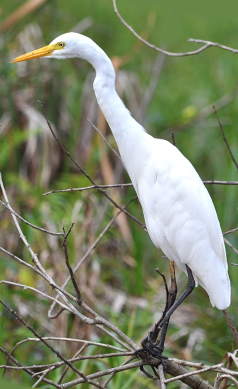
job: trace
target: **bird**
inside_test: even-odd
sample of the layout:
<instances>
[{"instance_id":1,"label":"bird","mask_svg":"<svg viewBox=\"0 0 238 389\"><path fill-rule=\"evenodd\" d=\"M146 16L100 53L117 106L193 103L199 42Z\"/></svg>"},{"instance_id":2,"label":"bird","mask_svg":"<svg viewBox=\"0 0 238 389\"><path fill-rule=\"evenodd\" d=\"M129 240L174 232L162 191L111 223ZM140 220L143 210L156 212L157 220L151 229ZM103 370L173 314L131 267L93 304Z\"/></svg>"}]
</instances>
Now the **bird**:
<instances>
[{"instance_id":1,"label":"bird","mask_svg":"<svg viewBox=\"0 0 238 389\"><path fill-rule=\"evenodd\" d=\"M189 277L188 288L171 308L169 313L173 313L179 300L179 305L187 295L191 293L195 285L200 284L208 294L211 304L220 310L224 310L229 307L231 298L231 290L226 253L222 232L216 211L211 198L201 179L190 161L171 143L162 139L157 139L148 134L144 128L135 120L118 95L115 86L116 75L111 61L104 51L90 38L74 32L69 32L56 38L47 46L22 55L11 61L13 63L44 57L57 59L78 58L84 59L92 65L95 70L96 74L93 86L97 101L106 119L116 141L123 164L131 180L141 204L148 233L155 246L161 249L167 258L175 263L179 269L185 272Z\"/></svg>"}]
</instances>

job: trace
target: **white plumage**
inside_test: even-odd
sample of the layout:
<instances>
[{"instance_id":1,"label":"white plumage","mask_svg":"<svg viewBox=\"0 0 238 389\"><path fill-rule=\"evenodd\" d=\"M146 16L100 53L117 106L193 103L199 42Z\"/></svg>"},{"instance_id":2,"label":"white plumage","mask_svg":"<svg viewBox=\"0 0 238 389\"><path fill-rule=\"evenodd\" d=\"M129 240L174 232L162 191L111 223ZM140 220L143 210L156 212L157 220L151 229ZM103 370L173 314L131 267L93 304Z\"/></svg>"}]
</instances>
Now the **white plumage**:
<instances>
[{"instance_id":1,"label":"white plumage","mask_svg":"<svg viewBox=\"0 0 238 389\"><path fill-rule=\"evenodd\" d=\"M226 255L222 233L214 206L209 194L191 163L182 155L176 147L164 140L156 139L146 133L143 127L133 119L116 92L115 87L115 74L112 63L103 50L90 39L82 35L74 33L67 33L56 38L49 46L21 56L11 62L17 62L44 56L61 59L77 57L82 58L91 63L96 71L96 77L93 85L98 103L112 131L118 146L125 167L133 183L142 207L148 232L155 246L161 249L168 258L174 261L179 268L187 273L185 263L189 266L193 273L196 283L198 283L207 291L212 305L222 310L226 309L230 304L230 283Z\"/></svg>"}]
</instances>

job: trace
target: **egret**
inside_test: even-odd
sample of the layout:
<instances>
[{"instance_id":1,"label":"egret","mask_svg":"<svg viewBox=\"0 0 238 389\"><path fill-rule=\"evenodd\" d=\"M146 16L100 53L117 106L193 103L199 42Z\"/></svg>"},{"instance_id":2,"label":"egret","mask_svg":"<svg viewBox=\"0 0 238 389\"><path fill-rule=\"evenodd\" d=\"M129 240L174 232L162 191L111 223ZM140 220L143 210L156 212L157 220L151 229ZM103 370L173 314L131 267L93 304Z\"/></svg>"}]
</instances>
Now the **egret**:
<instances>
[{"instance_id":1,"label":"egret","mask_svg":"<svg viewBox=\"0 0 238 389\"><path fill-rule=\"evenodd\" d=\"M178 267L188 275L188 284L185 290L175 303L168 310L166 318L162 321L161 326L167 324L170 316L181 302L191 293L196 284L200 284L206 291L210 299L211 304L221 310L225 310L230 304L230 282L225 248L221 228L214 205L208 192L198 174L192 165L175 146L165 140L152 138L145 130L132 116L118 95L115 88L115 72L111 61L102 49L93 41L87 37L76 33L71 32L62 35L53 40L49 45L15 58L12 63L43 57L61 59L78 57L87 61L94 67L96 74L93 86L98 103L109 125L117 143L124 166L130 177L142 207L146 225L150 238L156 247L160 248L168 259L175 262ZM163 345L159 348L149 342L152 347L152 355L162 356Z\"/></svg>"}]
</instances>

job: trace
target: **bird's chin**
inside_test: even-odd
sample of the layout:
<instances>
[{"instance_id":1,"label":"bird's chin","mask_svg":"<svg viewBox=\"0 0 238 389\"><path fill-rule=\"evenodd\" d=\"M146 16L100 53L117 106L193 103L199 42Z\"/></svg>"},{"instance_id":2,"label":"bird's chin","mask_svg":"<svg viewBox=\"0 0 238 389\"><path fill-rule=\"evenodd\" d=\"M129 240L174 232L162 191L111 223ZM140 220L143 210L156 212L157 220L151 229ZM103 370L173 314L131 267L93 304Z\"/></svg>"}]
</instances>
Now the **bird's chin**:
<instances>
[{"instance_id":1,"label":"bird's chin","mask_svg":"<svg viewBox=\"0 0 238 389\"><path fill-rule=\"evenodd\" d=\"M58 60L66 59L66 57L62 55L56 55L53 54L48 56L44 57L46 58L51 58L60 59Z\"/></svg>"}]
</instances>

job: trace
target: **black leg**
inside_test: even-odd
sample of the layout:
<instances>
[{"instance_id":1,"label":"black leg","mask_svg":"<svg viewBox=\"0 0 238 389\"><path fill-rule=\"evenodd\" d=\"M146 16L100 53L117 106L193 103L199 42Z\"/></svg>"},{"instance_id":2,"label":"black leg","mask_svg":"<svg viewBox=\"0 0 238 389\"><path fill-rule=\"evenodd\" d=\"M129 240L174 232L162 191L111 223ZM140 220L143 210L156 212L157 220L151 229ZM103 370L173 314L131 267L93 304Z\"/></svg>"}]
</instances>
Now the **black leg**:
<instances>
[{"instance_id":1,"label":"black leg","mask_svg":"<svg viewBox=\"0 0 238 389\"><path fill-rule=\"evenodd\" d=\"M191 293L195 287L195 282L191 269L186 265L187 270L188 274L188 282L185 290L174 304L168 309L159 325L159 329L162 330L162 336L160 340L158 345L154 345L154 346L155 347L150 350L150 354L154 357L161 358L161 355L164 349L164 345L165 337L167 330L169 320L171 316L182 302L186 299L187 296L191 294Z\"/></svg>"},{"instance_id":2,"label":"black leg","mask_svg":"<svg viewBox=\"0 0 238 389\"><path fill-rule=\"evenodd\" d=\"M172 260L170 263L171 285L170 289L168 293L168 297L165 312L165 316L168 311L174 304L176 299L177 293L177 285L176 281L175 272L174 262ZM162 327L161 332L160 339L158 345L155 347L157 348L161 351L161 355L164 350L164 344L170 318L170 316L167 321L165 321ZM162 321L159 325L160 328L162 324ZM162 320L163 322L163 317Z\"/></svg>"},{"instance_id":3,"label":"black leg","mask_svg":"<svg viewBox=\"0 0 238 389\"><path fill-rule=\"evenodd\" d=\"M191 269L186 265L187 270L188 274L188 282L185 291L181 295L175 303L177 289L174 268L171 264L171 290L167 294L167 300L165 310L161 320L157 323L156 323L155 327L141 343L143 348L138 350L134 353L137 357L141 354L139 353L145 351L155 358L164 359L168 359L162 355L164 350L164 346L165 338L169 322L171 316L178 307L186 298L193 290L195 286L195 281ZM158 335L161 330L161 335L160 339L158 343L156 341Z\"/></svg>"},{"instance_id":4,"label":"black leg","mask_svg":"<svg viewBox=\"0 0 238 389\"><path fill-rule=\"evenodd\" d=\"M195 282L191 269L186 265L187 270L188 274L188 282L185 290L175 303L170 308L165 314L165 316L160 324L160 328L162 328L163 324L167 321L178 307L186 298L187 296L191 294L191 293L195 287Z\"/></svg>"}]
</instances>

